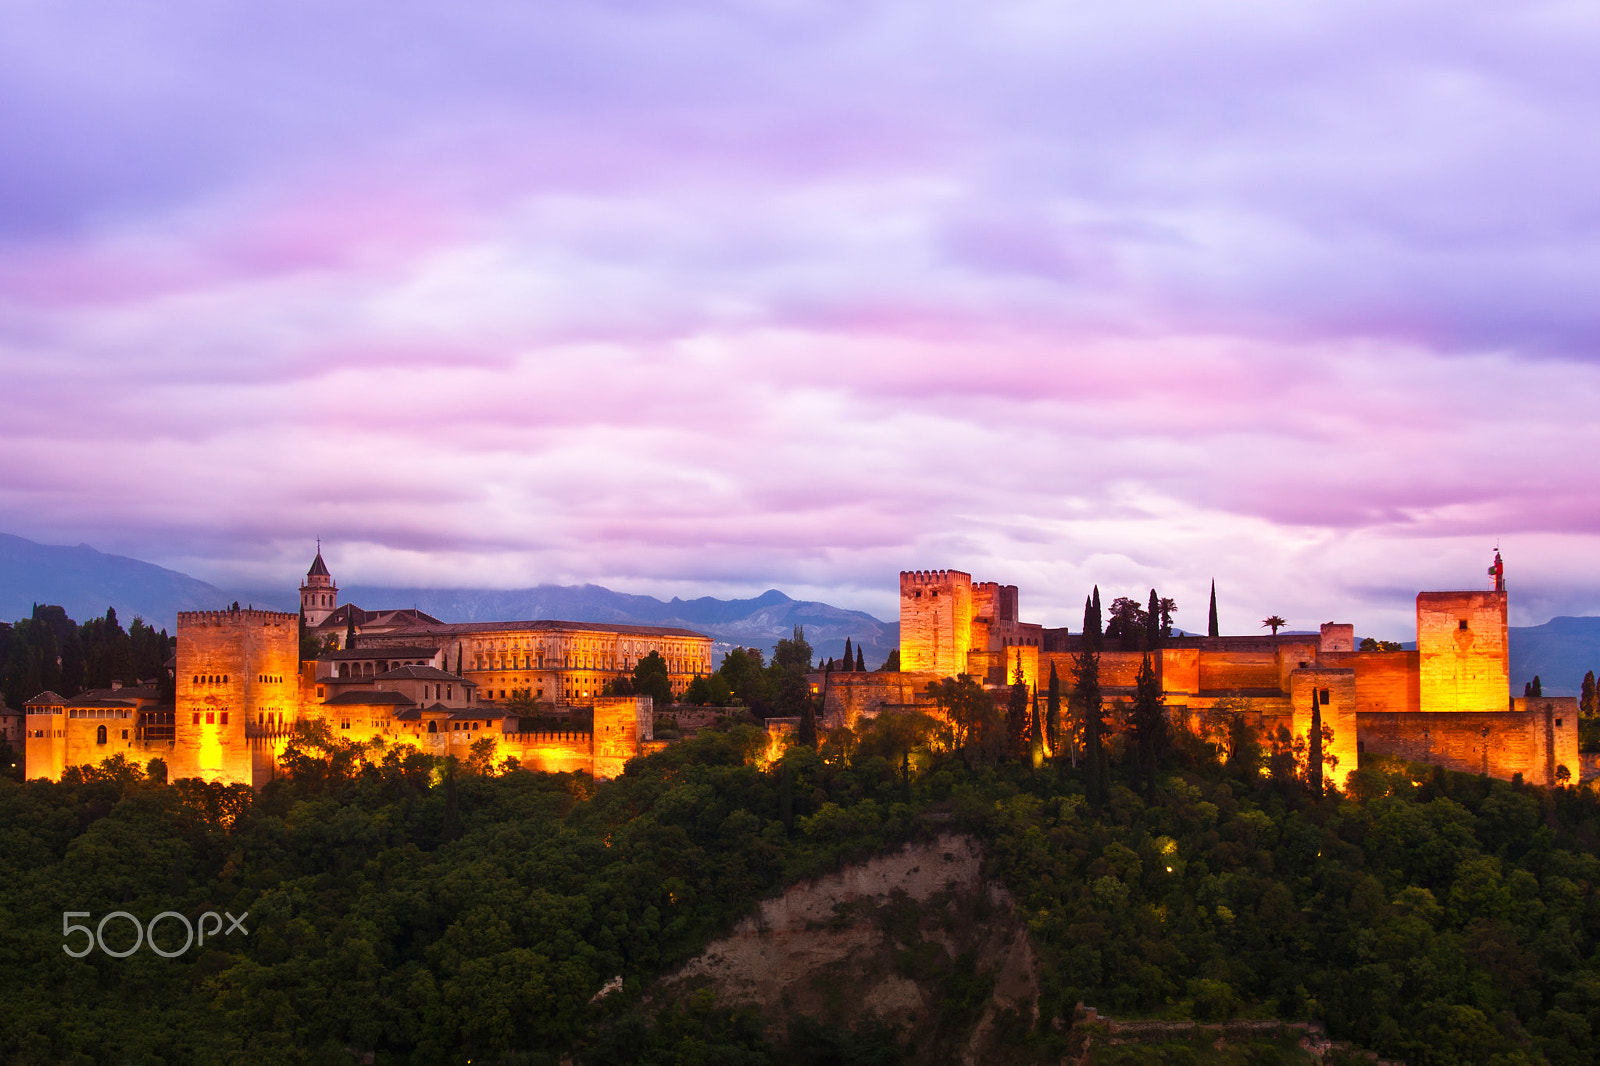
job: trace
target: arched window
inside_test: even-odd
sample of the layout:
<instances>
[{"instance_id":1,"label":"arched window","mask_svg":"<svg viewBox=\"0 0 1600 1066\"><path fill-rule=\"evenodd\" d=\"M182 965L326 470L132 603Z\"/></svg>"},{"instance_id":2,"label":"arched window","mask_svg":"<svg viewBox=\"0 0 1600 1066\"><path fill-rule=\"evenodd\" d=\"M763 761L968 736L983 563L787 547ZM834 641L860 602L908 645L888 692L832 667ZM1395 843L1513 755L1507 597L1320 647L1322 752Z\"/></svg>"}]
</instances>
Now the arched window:
<instances>
[{"instance_id":1,"label":"arched window","mask_svg":"<svg viewBox=\"0 0 1600 1066\"><path fill-rule=\"evenodd\" d=\"M338 675L341 678L348 678L349 674L349 663L340 663Z\"/></svg>"},{"instance_id":2,"label":"arched window","mask_svg":"<svg viewBox=\"0 0 1600 1066\"><path fill-rule=\"evenodd\" d=\"M437 733L437 721L430 721L428 724L428 731L430 734Z\"/></svg>"},{"instance_id":3,"label":"arched window","mask_svg":"<svg viewBox=\"0 0 1600 1066\"><path fill-rule=\"evenodd\" d=\"M102 725L97 728L96 739L97 744L102 745L107 744L107 731L106 726Z\"/></svg>"}]
</instances>

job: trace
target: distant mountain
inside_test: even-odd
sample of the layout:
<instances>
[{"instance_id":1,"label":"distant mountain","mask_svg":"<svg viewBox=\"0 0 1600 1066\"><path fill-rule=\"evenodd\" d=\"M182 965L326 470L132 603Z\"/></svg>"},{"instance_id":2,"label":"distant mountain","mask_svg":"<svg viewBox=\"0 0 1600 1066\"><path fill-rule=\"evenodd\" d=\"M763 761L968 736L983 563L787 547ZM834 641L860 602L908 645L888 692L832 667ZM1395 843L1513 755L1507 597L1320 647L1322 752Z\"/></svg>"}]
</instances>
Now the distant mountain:
<instances>
[{"instance_id":1,"label":"distant mountain","mask_svg":"<svg viewBox=\"0 0 1600 1066\"><path fill-rule=\"evenodd\" d=\"M102 553L83 543L75 547L44 545L11 535L0 534L0 620L9 621L30 616L34 603L60 604L78 623L103 614L113 606L124 627L137 615L156 627L174 630L178 611L222 607L233 599L217 587L175 571L126 557Z\"/></svg>"},{"instance_id":2,"label":"distant mountain","mask_svg":"<svg viewBox=\"0 0 1600 1066\"><path fill-rule=\"evenodd\" d=\"M1538 674L1544 695L1579 696L1583 675L1590 670L1600 671L1600 617L1581 617L1559 616L1540 626L1509 628L1511 658L1510 669L1513 694L1520 694L1525 683Z\"/></svg>"}]
</instances>

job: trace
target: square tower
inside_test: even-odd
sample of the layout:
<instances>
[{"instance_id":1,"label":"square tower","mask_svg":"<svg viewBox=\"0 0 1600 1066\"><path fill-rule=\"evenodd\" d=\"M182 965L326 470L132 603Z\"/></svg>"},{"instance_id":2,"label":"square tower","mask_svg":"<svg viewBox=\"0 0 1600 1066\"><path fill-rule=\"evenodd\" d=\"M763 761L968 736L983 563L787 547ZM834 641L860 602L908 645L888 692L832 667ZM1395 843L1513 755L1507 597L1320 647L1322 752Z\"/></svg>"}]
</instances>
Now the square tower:
<instances>
[{"instance_id":1,"label":"square tower","mask_svg":"<svg viewBox=\"0 0 1600 1066\"><path fill-rule=\"evenodd\" d=\"M298 616L294 613L235 609L219 611L179 612L177 626L175 742L168 778L195 777L226 784L253 784L252 756L249 745L250 727L270 714L287 722L299 715L299 661Z\"/></svg>"},{"instance_id":2,"label":"square tower","mask_svg":"<svg viewBox=\"0 0 1600 1066\"><path fill-rule=\"evenodd\" d=\"M970 574L954 570L929 570L925 571L902 571L900 575L900 669L905 672L931 672L942 678L967 673L967 653L972 644L973 586Z\"/></svg>"},{"instance_id":3,"label":"square tower","mask_svg":"<svg viewBox=\"0 0 1600 1066\"><path fill-rule=\"evenodd\" d=\"M1424 592L1417 596L1417 645L1419 656L1419 709L1424 712L1505 712L1510 701L1507 614L1507 594L1503 587L1492 591Z\"/></svg>"}]
</instances>

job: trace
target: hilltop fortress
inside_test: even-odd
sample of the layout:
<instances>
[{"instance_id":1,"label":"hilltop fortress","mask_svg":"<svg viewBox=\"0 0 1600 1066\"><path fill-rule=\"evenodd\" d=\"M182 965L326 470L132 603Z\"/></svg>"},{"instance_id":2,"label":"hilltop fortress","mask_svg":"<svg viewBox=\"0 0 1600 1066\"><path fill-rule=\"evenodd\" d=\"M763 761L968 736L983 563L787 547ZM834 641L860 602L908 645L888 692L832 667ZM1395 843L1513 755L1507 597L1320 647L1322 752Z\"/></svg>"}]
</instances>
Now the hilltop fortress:
<instances>
[{"instance_id":1,"label":"hilltop fortress","mask_svg":"<svg viewBox=\"0 0 1600 1066\"><path fill-rule=\"evenodd\" d=\"M1326 623L1316 636L1297 634L1167 638L1150 655L1171 721L1178 727L1199 728L1206 715L1222 709L1246 715L1266 738L1285 728L1293 738L1305 738L1310 730L1313 698L1333 738L1327 753L1338 758L1337 780L1356 768L1361 754L1385 754L1470 772L1546 785L1579 780L1578 702L1572 697L1514 697L1510 694L1507 601L1503 564L1497 552L1487 590L1420 592L1416 599L1417 647L1415 651L1364 651L1356 649L1352 624ZM826 721L847 721L894 707L928 706L927 683L963 673L995 689L1010 684L1019 669L1025 683L1037 692L1055 668L1064 695L1073 683L1083 635L1020 621L1018 587L974 580L957 570L919 570L900 573L900 673L836 673L827 678ZM1131 704L1144 652L1103 650L1099 654L1101 689L1113 720Z\"/></svg>"},{"instance_id":2,"label":"hilltop fortress","mask_svg":"<svg viewBox=\"0 0 1600 1066\"><path fill-rule=\"evenodd\" d=\"M338 591L319 551L300 589L301 614L244 609L181 613L177 619L176 702L162 706L155 689L127 687L87 692L69 700L45 691L25 706L26 775L59 779L65 769L122 754L131 761L166 760L169 775L260 786L276 774L295 723L320 720L337 738L411 744L430 754L516 759L524 768L615 776L631 757L657 748L650 697L603 696L607 683L626 676L652 651L665 659L674 696L711 668L712 637L676 628L547 621L445 623L415 610L369 611L338 602ZM1196 729L1219 711L1244 717L1265 736L1307 737L1314 707L1333 736L1325 752L1337 759L1336 781L1355 769L1362 755L1384 754L1543 785L1576 782L1580 775L1576 699L1510 696L1504 569L1497 553L1487 590L1419 593L1416 651L1357 650L1352 624L1327 623L1317 635L1170 637L1149 653L1174 727ZM1018 677L1037 693L1054 669L1065 693L1074 680L1083 635L1020 621L1018 589L950 569L900 573L900 670L812 675L828 726L911 708L930 709L929 682L967 674L998 693ZM1145 652L1104 649L1098 653L1102 691L1112 720L1127 712ZM559 714L592 707L592 727L524 734L504 703L520 691ZM314 659L300 660L300 619L327 650Z\"/></svg>"}]
</instances>

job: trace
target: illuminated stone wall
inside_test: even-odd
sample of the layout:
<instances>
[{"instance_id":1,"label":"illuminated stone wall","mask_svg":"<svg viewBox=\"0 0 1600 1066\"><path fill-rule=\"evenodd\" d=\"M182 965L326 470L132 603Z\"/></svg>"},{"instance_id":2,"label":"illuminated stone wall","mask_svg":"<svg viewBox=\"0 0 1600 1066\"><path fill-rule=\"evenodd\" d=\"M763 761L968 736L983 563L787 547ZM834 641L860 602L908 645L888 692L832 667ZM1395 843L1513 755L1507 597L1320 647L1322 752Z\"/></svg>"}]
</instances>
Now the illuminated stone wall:
<instances>
[{"instance_id":1,"label":"illuminated stone wall","mask_svg":"<svg viewBox=\"0 0 1600 1066\"><path fill-rule=\"evenodd\" d=\"M1361 713L1399 713L1420 711L1419 654L1414 651L1331 653L1320 658L1326 664L1354 669L1356 680L1356 708Z\"/></svg>"},{"instance_id":2,"label":"illuminated stone wall","mask_svg":"<svg viewBox=\"0 0 1600 1066\"><path fill-rule=\"evenodd\" d=\"M1461 592L1423 592L1417 596L1417 639L1419 659L1420 710L1425 713L1456 712L1488 713L1507 710L1510 693L1506 593L1491 591Z\"/></svg>"},{"instance_id":3,"label":"illuminated stone wall","mask_svg":"<svg viewBox=\"0 0 1600 1066\"><path fill-rule=\"evenodd\" d=\"M1454 770L1508 779L1519 772L1530 785L1556 785L1563 765L1575 784L1581 773L1577 733L1578 705L1573 697L1516 698L1510 711L1488 712L1462 711L1358 714L1361 750L1365 756L1384 755L1439 765Z\"/></svg>"}]
</instances>

